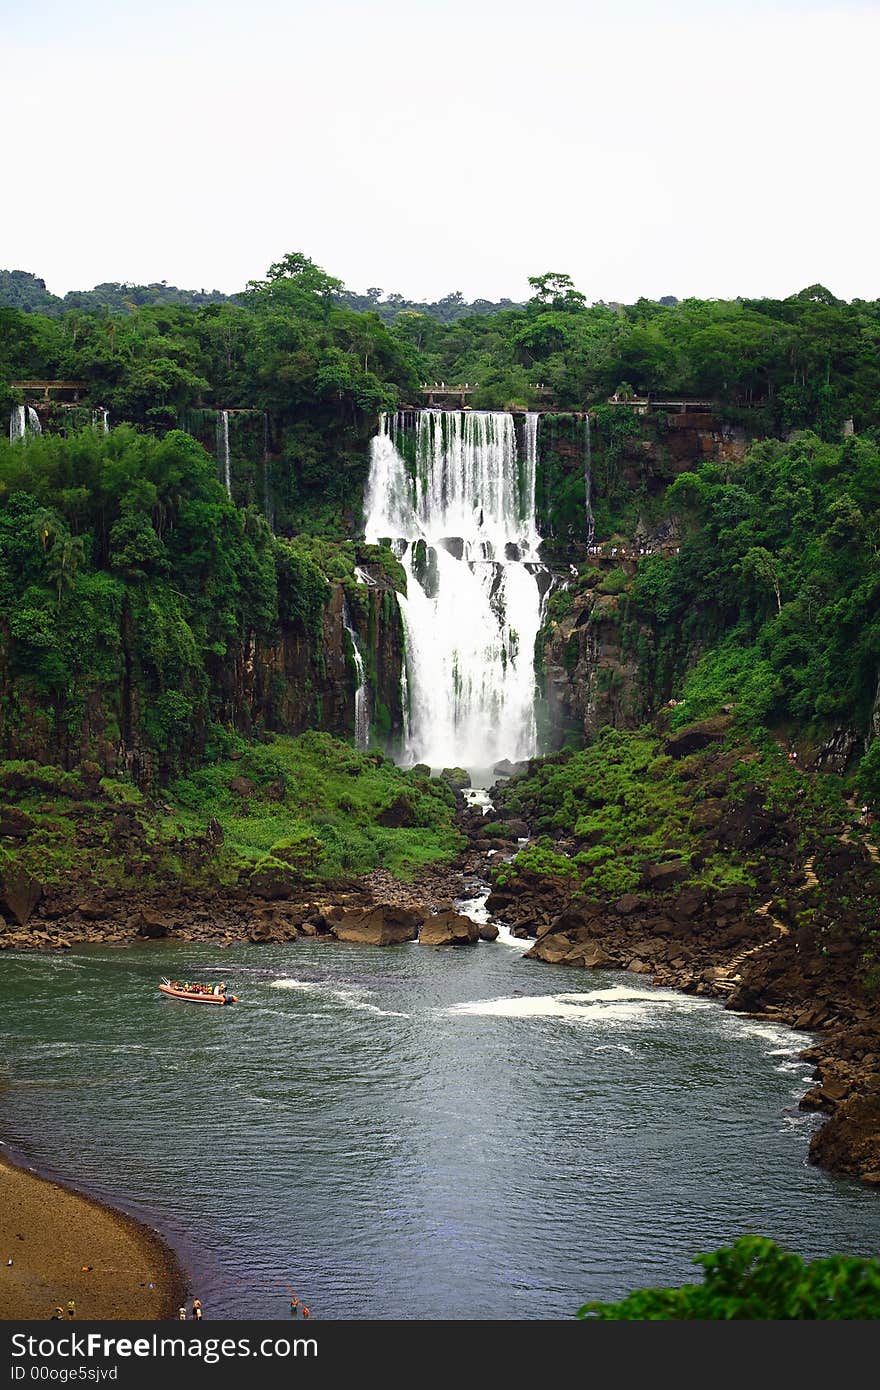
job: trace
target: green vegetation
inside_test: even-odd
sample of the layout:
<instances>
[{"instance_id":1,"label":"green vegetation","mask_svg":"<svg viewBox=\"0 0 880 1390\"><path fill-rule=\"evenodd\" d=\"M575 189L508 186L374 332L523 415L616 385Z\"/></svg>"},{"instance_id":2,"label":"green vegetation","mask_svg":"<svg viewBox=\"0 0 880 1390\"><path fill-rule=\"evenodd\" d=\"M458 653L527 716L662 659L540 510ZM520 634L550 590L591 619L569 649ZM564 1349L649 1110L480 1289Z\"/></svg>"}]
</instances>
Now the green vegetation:
<instances>
[{"instance_id":1,"label":"green vegetation","mask_svg":"<svg viewBox=\"0 0 880 1390\"><path fill-rule=\"evenodd\" d=\"M831 445L810 433L788 445L769 440L753 445L742 465L709 463L678 478L666 496L686 533L678 556L644 561L631 588L631 627L650 623L654 633L653 648L642 665L653 704L683 690L684 702L674 713L676 727L732 704L739 726L748 734L767 727L795 732L806 746L820 742L833 728L870 729L880 667L880 449L874 439L853 437ZM865 758L859 778L863 796L880 800L875 753ZM706 653L690 670L693 651Z\"/></svg>"},{"instance_id":2,"label":"green vegetation","mask_svg":"<svg viewBox=\"0 0 880 1390\"><path fill-rule=\"evenodd\" d=\"M173 824L188 833L201 833L213 817L224 831L224 857L238 876L253 870L263 872L281 862L302 879L350 877L381 866L406 879L426 863L451 857L463 841L452 825L455 795L442 779L423 778L404 773L380 755L363 755L327 734L308 732L295 739L276 737L269 743L253 746L227 736L219 740L210 763L173 782L169 789Z\"/></svg>"},{"instance_id":3,"label":"green vegetation","mask_svg":"<svg viewBox=\"0 0 880 1390\"><path fill-rule=\"evenodd\" d=\"M536 762L530 771L511 780L499 795L507 811L527 819L539 838L495 873L499 886L515 883L520 875L574 878L576 897L607 902L640 888L649 865L676 865L675 887L720 890L734 886L753 887L766 858L765 847L719 845L713 834L719 820L705 814L723 795L726 815L745 806L769 809L786 817L789 833L819 844L829 825L848 819L841 782L830 775L817 783L805 778L769 739L762 745L745 743L735 730L725 743L718 742L677 760L664 751L664 738L654 726L635 731L604 729L590 746ZM565 854L553 845L564 844Z\"/></svg>"},{"instance_id":4,"label":"green vegetation","mask_svg":"<svg viewBox=\"0 0 880 1390\"><path fill-rule=\"evenodd\" d=\"M381 867L407 880L423 865L452 857L462 841L453 824L454 794L443 781L402 772L380 755L360 753L329 735L312 731L297 738L278 737L255 745L215 728L208 763L172 782L159 799L145 795L128 780L100 776L100 768L86 763L75 772L31 761L0 762L0 793L5 804L14 808L20 838L14 847L0 849L0 874L11 865L49 886L78 880L91 886L161 888L172 880L184 886L275 883L286 892L331 883Z\"/></svg>"},{"instance_id":5,"label":"green vegetation","mask_svg":"<svg viewBox=\"0 0 880 1390\"><path fill-rule=\"evenodd\" d=\"M783 1250L767 1238L748 1234L728 1248L697 1256L693 1262L704 1269L703 1283L668 1289L647 1289L635 1292L618 1303L587 1302L575 1316L589 1320L873 1320L880 1317L880 1260L837 1256L805 1262L800 1256Z\"/></svg>"}]
</instances>

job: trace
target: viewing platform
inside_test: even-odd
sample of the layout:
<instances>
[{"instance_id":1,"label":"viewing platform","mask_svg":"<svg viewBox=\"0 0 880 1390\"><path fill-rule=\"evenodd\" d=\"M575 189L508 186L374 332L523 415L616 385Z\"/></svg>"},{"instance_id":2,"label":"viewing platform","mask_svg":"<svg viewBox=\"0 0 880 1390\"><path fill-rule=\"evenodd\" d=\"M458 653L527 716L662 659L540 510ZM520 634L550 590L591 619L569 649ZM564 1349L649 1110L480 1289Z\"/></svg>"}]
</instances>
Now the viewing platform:
<instances>
[{"instance_id":1,"label":"viewing platform","mask_svg":"<svg viewBox=\"0 0 880 1390\"><path fill-rule=\"evenodd\" d=\"M51 381L41 380L10 381L10 388L25 393L34 393L42 396L43 400L49 402L52 398L52 393L72 394L73 402L78 403L81 393L88 391L88 383L84 381L56 380Z\"/></svg>"}]
</instances>

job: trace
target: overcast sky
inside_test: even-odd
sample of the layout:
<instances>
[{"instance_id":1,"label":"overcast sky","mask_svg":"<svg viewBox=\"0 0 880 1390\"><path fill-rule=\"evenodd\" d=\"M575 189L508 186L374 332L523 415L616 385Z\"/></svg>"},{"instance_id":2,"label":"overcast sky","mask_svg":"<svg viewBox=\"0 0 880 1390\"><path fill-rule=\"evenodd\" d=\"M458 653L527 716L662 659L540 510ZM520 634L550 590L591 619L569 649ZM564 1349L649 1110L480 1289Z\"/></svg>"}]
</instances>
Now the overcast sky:
<instances>
[{"instance_id":1,"label":"overcast sky","mask_svg":"<svg viewBox=\"0 0 880 1390\"><path fill-rule=\"evenodd\" d=\"M34 271L58 294L105 280L155 281L234 292L289 251L302 251L355 290L378 286L420 299L459 289L467 296L525 298L528 275L566 271L590 299L788 294L819 280L840 297L880 298L877 78L880 3L802 0L503 0L319 0L78 0L1 0L3 61L0 110L5 138L5 208L0 223L0 266Z\"/></svg>"}]
</instances>

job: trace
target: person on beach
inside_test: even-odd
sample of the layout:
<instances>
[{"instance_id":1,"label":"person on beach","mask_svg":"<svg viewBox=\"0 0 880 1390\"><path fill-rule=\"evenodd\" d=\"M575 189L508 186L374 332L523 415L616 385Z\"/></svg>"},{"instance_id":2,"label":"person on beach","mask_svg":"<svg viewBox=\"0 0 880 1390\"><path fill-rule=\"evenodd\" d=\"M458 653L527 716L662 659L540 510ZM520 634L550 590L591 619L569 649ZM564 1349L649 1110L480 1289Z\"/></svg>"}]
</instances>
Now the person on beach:
<instances>
[{"instance_id":1,"label":"person on beach","mask_svg":"<svg viewBox=\"0 0 880 1390\"><path fill-rule=\"evenodd\" d=\"M302 1310L302 1318L306 1319L310 1318L310 1311L307 1305L303 1305Z\"/></svg>"},{"instance_id":2,"label":"person on beach","mask_svg":"<svg viewBox=\"0 0 880 1390\"><path fill-rule=\"evenodd\" d=\"M193 1299L192 1308L192 1316L194 1320L202 1320L202 1309L201 1300L197 1299Z\"/></svg>"},{"instance_id":3,"label":"person on beach","mask_svg":"<svg viewBox=\"0 0 880 1390\"><path fill-rule=\"evenodd\" d=\"M72 1319L76 1317L75 1302L72 1298L67 1304L67 1314L68 1318Z\"/></svg>"},{"instance_id":4,"label":"person on beach","mask_svg":"<svg viewBox=\"0 0 880 1390\"><path fill-rule=\"evenodd\" d=\"M51 1320L63 1320L64 1316L64 1309L60 1306L56 1306L55 1310L51 1316Z\"/></svg>"},{"instance_id":5,"label":"person on beach","mask_svg":"<svg viewBox=\"0 0 880 1390\"><path fill-rule=\"evenodd\" d=\"M187 1311L185 1305L181 1305L178 1310L178 1320L187 1320Z\"/></svg>"},{"instance_id":6,"label":"person on beach","mask_svg":"<svg viewBox=\"0 0 880 1390\"><path fill-rule=\"evenodd\" d=\"M293 1294L290 1300L290 1313L295 1316L297 1314L299 1303L297 1296Z\"/></svg>"}]
</instances>

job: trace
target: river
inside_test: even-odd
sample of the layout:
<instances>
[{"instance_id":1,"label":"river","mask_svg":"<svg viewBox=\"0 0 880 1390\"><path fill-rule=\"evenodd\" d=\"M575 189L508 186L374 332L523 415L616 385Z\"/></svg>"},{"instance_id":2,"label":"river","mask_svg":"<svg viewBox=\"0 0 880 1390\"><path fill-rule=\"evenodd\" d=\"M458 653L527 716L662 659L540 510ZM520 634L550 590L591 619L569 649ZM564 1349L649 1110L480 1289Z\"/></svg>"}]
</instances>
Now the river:
<instances>
[{"instance_id":1,"label":"river","mask_svg":"<svg viewBox=\"0 0 880 1390\"><path fill-rule=\"evenodd\" d=\"M698 1277L689 1258L752 1231L766 1234L809 1257L833 1253L876 1254L880 1240L878 1194L825 1174L805 1161L814 1119L796 1109L810 1071L797 1057L806 1035L725 1012L718 1003L651 988L639 976L575 971L522 959L522 945L509 939L468 948L371 948L303 939L290 946L216 948L163 942L45 954L5 953L0 960L3 995L0 1129L6 1141L35 1162L144 1217L177 1249L209 1317L284 1317L291 1290L323 1318L568 1318L586 1298L613 1298L646 1284L673 1284ZM156 989L162 974L224 979L241 1000L232 1008L204 1008L166 999Z\"/></svg>"}]
</instances>

